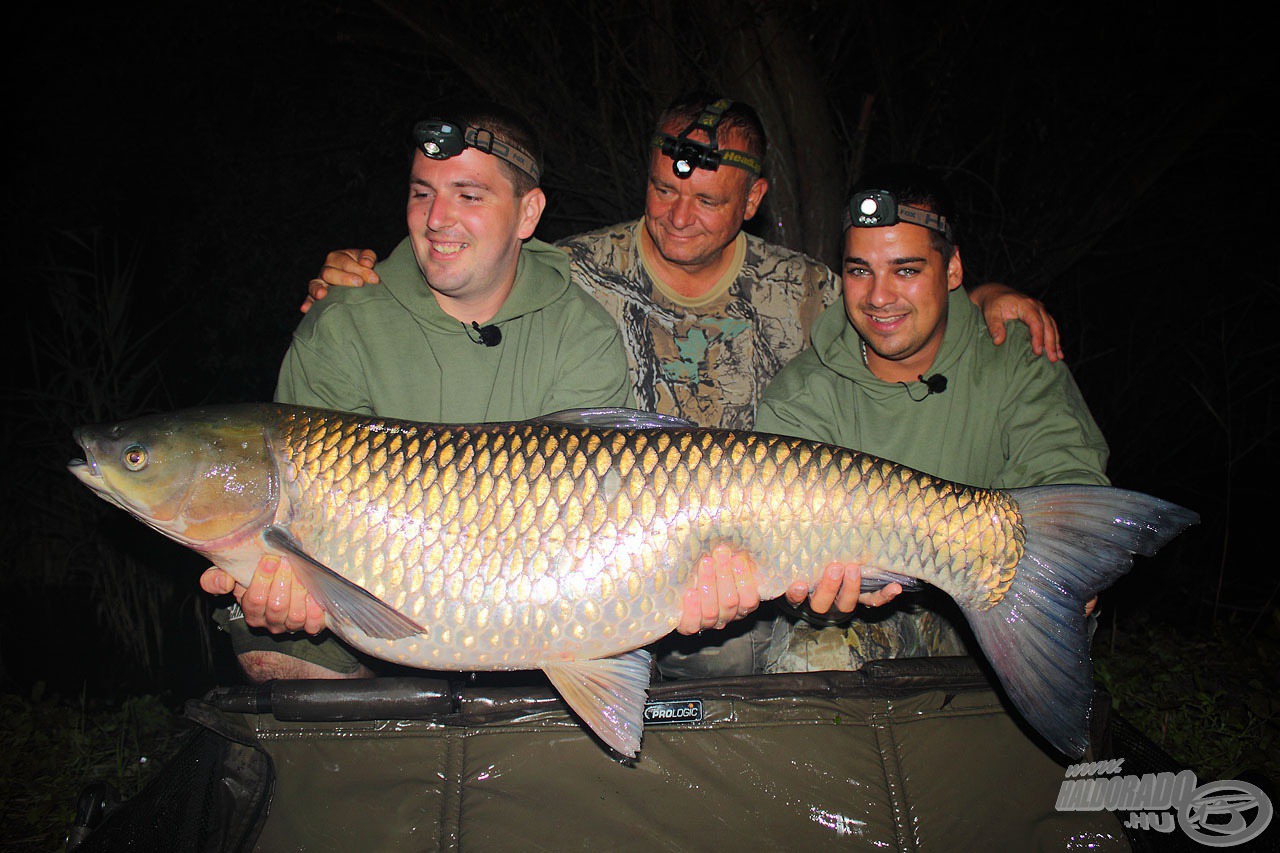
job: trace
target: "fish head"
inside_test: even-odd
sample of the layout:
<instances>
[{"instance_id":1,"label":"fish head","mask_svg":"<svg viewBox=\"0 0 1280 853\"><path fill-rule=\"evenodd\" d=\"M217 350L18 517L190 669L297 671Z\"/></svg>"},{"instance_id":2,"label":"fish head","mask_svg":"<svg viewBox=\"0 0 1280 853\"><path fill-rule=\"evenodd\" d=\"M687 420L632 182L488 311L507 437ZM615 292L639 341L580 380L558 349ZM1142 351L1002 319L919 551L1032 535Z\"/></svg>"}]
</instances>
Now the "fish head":
<instances>
[{"instance_id":1,"label":"fish head","mask_svg":"<svg viewBox=\"0 0 1280 853\"><path fill-rule=\"evenodd\" d=\"M202 552L214 552L236 544L244 535L256 533L274 520L279 500L279 473L265 424L222 410L193 410L136 419L115 424L80 427L74 435L85 457L69 462L69 471L100 497L126 511L168 537Z\"/></svg>"}]
</instances>

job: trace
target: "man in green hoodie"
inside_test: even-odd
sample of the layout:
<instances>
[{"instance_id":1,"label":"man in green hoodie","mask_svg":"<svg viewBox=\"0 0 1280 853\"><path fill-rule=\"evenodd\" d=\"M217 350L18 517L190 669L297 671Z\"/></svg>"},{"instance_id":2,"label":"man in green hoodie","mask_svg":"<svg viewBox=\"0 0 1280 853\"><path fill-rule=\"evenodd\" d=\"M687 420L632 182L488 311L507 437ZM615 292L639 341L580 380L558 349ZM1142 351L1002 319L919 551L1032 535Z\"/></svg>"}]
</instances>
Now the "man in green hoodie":
<instances>
[{"instance_id":1,"label":"man in green hoodie","mask_svg":"<svg viewBox=\"0 0 1280 853\"><path fill-rule=\"evenodd\" d=\"M461 105L417 124L407 206L408 236L378 268L383 287L340 290L310 311L299 325L279 373L277 401L428 422L472 422L522 420L572 407L626 405L631 401L627 364L618 330L605 310L569 280L569 258L560 250L532 238L546 201L539 183L540 154L532 128L523 117L495 105ZM242 666L251 679L352 676L368 672L335 638L282 638L248 629L243 618L224 619ZM287 566L266 559L246 590L217 568L202 577L202 587L212 593L235 592L256 627L314 632L323 622L323 613L294 583Z\"/></svg>"},{"instance_id":2,"label":"man in green hoodie","mask_svg":"<svg viewBox=\"0 0 1280 853\"><path fill-rule=\"evenodd\" d=\"M658 117L650 143L644 217L567 239L558 244L570 255L572 278L605 307L621 329L632 371L633 392L639 407L683 417L703 426L750 430L761 393L775 372L807 346L811 322L836 298L839 279L819 261L745 233L742 226L756 214L769 188L762 171L768 147L764 125L751 105L701 92L677 97ZM658 655L659 669L667 678L738 674L760 669L771 625L744 620L717 634L666 638ZM677 633L689 635L748 616L760 604L750 577L753 569L743 553L722 545L699 561L699 600L688 604ZM997 340L1003 339L1005 320L1019 319L1030 325L1035 344L1051 361L1060 358L1056 327L1041 304L999 284L984 284L973 291ZM325 295L380 281L371 250L331 251L302 309L324 302ZM849 608L859 600L857 566L829 566L812 606L823 610L833 602ZM888 600L898 587L860 597L868 605ZM802 583L788 592L788 600L799 603L809 594Z\"/></svg>"},{"instance_id":3,"label":"man in green hoodie","mask_svg":"<svg viewBox=\"0 0 1280 853\"><path fill-rule=\"evenodd\" d=\"M1003 345L995 345L980 313L964 295L962 258L956 236L954 210L944 183L925 168L895 165L865 178L849 204L842 265L842 299L815 320L811 345L778 374L765 391L756 419L756 429L856 448L949 480L984 487L1008 488L1052 484L1106 484L1107 446L1066 365L1035 356L1025 326L1013 324ZM964 652L958 636L926 596L905 596L852 622L847 629L777 622L767 667L771 671L857 669L867 660Z\"/></svg>"}]
</instances>

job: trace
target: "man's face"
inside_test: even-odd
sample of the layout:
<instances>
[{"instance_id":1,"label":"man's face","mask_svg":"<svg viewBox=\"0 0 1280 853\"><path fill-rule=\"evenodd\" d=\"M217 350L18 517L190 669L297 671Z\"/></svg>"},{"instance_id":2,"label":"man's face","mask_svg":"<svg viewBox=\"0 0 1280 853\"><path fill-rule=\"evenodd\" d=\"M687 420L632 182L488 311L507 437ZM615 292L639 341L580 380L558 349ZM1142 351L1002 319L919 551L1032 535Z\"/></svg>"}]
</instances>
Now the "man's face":
<instances>
[{"instance_id":1,"label":"man's face","mask_svg":"<svg viewBox=\"0 0 1280 853\"><path fill-rule=\"evenodd\" d=\"M540 188L519 198L497 158L468 147L460 154L444 160L433 160L416 151L411 171L407 215L411 243L418 264L438 298L478 301L497 293L504 297L514 279L522 239L532 236L546 200Z\"/></svg>"},{"instance_id":2,"label":"man's face","mask_svg":"<svg viewBox=\"0 0 1280 853\"><path fill-rule=\"evenodd\" d=\"M933 246L928 229L909 223L900 223L891 227L849 228L846 232L842 276L846 313L866 344L868 364L876 375L888 381L913 381L931 366L941 344L946 325L948 293L961 285L963 276L959 252L955 250L949 263L944 265L941 254Z\"/></svg>"},{"instance_id":3,"label":"man's face","mask_svg":"<svg viewBox=\"0 0 1280 853\"><path fill-rule=\"evenodd\" d=\"M739 168L723 165L713 172L697 168L689 178L683 179L675 177L672 158L655 149L651 153L646 201L645 228L664 260L693 274L716 266L747 220L754 216L767 190L767 181ZM730 133L721 148L745 150L745 142L737 133ZM683 130L683 126L664 127L666 133L677 135Z\"/></svg>"}]
</instances>

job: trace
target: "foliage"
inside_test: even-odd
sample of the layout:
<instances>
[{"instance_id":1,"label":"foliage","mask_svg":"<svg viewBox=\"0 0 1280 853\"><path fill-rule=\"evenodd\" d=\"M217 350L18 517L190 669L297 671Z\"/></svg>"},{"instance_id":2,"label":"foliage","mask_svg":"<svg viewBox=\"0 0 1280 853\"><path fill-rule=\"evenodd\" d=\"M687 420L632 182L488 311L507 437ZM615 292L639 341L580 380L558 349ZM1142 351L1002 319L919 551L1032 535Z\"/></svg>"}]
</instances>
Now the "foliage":
<instances>
[{"instance_id":1,"label":"foliage","mask_svg":"<svg viewBox=\"0 0 1280 853\"><path fill-rule=\"evenodd\" d=\"M76 797L91 780L105 780L124 798L134 796L176 750L187 725L161 697L145 694L110 703L81 696L78 700L46 695L41 683L28 695L0 694L0 816L5 850L46 851L61 848L72 822Z\"/></svg>"},{"instance_id":2,"label":"foliage","mask_svg":"<svg viewBox=\"0 0 1280 853\"><path fill-rule=\"evenodd\" d=\"M138 281L141 252L136 241L117 239L98 229L54 235L33 289L42 303L22 329L32 381L15 392L15 405L3 421L5 445L16 450L0 513L0 590L19 612L3 626L10 651L21 647L17 640L34 625L59 624L65 633L45 639L46 650L62 643L92 655L104 644L118 652L111 656L153 676L159 672L182 577L167 560L189 560L149 541L141 550L128 541L142 529L131 523L121 526L118 511L93 498L64 468L75 449L70 440L74 428L85 423L117 420L146 411L171 407L165 358L168 321L163 304L148 295ZM10 678L15 661L9 659L0 674Z\"/></svg>"},{"instance_id":3,"label":"foliage","mask_svg":"<svg viewBox=\"0 0 1280 853\"><path fill-rule=\"evenodd\" d=\"M1183 765L1192 768L1203 781L1237 778L1244 771L1261 771L1273 781L1280 780L1280 621L1272 610L1268 625L1245 619L1223 619L1211 631L1191 632L1142 618L1101 627L1094 641L1096 674L1099 684L1111 694L1117 711Z\"/></svg>"}]
</instances>

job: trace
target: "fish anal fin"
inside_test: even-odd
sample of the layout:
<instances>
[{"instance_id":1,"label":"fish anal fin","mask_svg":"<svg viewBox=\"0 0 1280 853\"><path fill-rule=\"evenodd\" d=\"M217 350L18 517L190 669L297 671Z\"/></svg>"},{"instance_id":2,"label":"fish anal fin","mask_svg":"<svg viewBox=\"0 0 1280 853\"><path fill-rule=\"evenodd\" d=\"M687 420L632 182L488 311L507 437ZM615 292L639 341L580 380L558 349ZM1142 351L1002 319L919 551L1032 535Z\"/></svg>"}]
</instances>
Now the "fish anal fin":
<instances>
[{"instance_id":1,"label":"fish anal fin","mask_svg":"<svg viewBox=\"0 0 1280 853\"><path fill-rule=\"evenodd\" d=\"M284 552L290 557L290 567L308 591L326 611L330 619L340 626L346 624L354 627L371 637L382 639L399 639L427 633L426 629L358 585L348 580L310 555L287 530L277 525L272 525L263 533L266 542Z\"/></svg>"},{"instance_id":2,"label":"fish anal fin","mask_svg":"<svg viewBox=\"0 0 1280 853\"><path fill-rule=\"evenodd\" d=\"M613 657L603 659L545 663L541 667L569 706L607 746L627 757L632 758L638 754L643 732L643 712L650 680L650 654L642 648Z\"/></svg>"},{"instance_id":3,"label":"fish anal fin","mask_svg":"<svg viewBox=\"0 0 1280 853\"><path fill-rule=\"evenodd\" d=\"M875 592L880 590L892 583L899 583L904 591L918 591L924 588L925 584L922 580L885 569L870 569L864 568L862 577L861 592Z\"/></svg>"}]
</instances>

